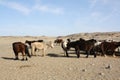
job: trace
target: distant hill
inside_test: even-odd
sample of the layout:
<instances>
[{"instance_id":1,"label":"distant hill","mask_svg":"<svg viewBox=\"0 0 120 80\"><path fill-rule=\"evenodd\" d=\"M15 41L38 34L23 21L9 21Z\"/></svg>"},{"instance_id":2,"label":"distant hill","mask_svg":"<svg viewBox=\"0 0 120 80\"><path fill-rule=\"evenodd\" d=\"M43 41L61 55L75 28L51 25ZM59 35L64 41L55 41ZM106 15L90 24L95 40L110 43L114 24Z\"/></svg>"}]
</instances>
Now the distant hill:
<instances>
[{"instance_id":1,"label":"distant hill","mask_svg":"<svg viewBox=\"0 0 120 80\"><path fill-rule=\"evenodd\" d=\"M93 33L81 33L73 34L65 36L59 36L62 38L69 38L73 40L80 39L78 38L90 39L95 38L93 39L101 40L105 40L110 39L111 41L111 39L115 40L120 41L120 32L95 32Z\"/></svg>"}]
</instances>

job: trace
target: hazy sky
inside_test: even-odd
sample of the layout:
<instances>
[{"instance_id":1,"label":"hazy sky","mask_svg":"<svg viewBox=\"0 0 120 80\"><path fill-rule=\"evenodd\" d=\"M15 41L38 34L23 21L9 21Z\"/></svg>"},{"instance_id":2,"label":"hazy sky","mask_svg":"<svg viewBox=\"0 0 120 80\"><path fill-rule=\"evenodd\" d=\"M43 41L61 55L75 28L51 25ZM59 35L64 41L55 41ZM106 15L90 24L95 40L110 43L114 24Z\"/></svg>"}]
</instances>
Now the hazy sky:
<instances>
[{"instance_id":1,"label":"hazy sky","mask_svg":"<svg viewBox=\"0 0 120 80\"><path fill-rule=\"evenodd\" d=\"M24 36L28 35L33 36L59 36L71 34L75 33L90 32L103 32L120 31L120 0L0 0L0 36L12 36L17 35Z\"/></svg>"}]
</instances>

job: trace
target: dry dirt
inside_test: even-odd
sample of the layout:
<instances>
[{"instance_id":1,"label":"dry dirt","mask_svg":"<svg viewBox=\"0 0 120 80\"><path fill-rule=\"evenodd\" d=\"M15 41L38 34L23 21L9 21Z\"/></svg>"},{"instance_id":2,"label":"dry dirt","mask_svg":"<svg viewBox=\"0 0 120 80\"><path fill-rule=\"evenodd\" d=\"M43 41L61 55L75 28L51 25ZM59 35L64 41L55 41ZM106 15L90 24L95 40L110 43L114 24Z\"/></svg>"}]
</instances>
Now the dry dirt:
<instances>
[{"instance_id":1,"label":"dry dirt","mask_svg":"<svg viewBox=\"0 0 120 80\"><path fill-rule=\"evenodd\" d=\"M11 36L3 37L1 35L0 40L0 80L120 80L120 58L118 57L114 58L109 56L105 58L105 57L98 56L97 58L94 58L92 55L88 57L90 58L85 58L85 55L81 55L80 59L75 56L77 55L71 53L69 58L64 56L64 53L60 46L56 46L52 49L50 48L48 49L45 57L41 57L41 52L37 52L37 56L33 56L32 58L28 58L28 61L14 60L13 60L15 56L12 50L12 43L18 41L25 42L25 40L32 40L43 39L48 41L50 40L54 41L55 37L43 37L45 36L39 37L31 37L27 36L23 37L9 37ZM19 55L20 60L21 59L21 55Z\"/></svg>"}]
</instances>

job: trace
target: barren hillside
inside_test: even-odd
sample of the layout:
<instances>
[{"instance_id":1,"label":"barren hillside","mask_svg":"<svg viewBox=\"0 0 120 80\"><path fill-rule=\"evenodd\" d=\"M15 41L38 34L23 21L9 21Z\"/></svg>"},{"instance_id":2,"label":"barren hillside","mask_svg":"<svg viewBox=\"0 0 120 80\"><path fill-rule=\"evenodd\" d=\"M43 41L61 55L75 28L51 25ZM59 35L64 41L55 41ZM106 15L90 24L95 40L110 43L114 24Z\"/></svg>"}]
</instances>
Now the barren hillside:
<instances>
[{"instance_id":1,"label":"barren hillside","mask_svg":"<svg viewBox=\"0 0 120 80\"><path fill-rule=\"evenodd\" d=\"M85 39L89 39L93 38L99 40L103 40L110 39L118 41L120 41L120 32L95 32L93 33L82 33L72 34L65 36L61 36L61 38L69 38L74 40L75 39L84 38Z\"/></svg>"}]
</instances>

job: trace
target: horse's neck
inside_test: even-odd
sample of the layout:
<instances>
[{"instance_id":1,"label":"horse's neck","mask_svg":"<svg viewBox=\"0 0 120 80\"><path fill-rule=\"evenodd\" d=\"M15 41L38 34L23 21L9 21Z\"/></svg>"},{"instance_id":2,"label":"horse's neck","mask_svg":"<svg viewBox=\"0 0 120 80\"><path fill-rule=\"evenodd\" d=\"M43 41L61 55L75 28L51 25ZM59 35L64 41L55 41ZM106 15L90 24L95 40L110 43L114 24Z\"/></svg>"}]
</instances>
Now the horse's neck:
<instances>
[{"instance_id":1,"label":"horse's neck","mask_svg":"<svg viewBox=\"0 0 120 80\"><path fill-rule=\"evenodd\" d=\"M51 44L50 43L46 43L45 47L47 48L51 47Z\"/></svg>"}]
</instances>

